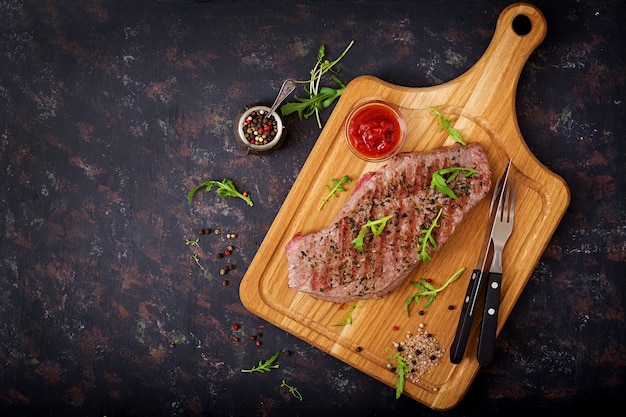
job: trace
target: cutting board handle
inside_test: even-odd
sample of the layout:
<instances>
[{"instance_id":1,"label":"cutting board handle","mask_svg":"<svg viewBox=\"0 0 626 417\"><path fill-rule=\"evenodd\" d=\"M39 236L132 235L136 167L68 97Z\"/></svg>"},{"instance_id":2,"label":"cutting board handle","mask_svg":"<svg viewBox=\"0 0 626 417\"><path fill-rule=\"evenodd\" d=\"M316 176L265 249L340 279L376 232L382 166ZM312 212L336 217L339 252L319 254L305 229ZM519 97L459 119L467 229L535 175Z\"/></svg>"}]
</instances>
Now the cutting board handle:
<instances>
[{"instance_id":1,"label":"cutting board handle","mask_svg":"<svg viewBox=\"0 0 626 417\"><path fill-rule=\"evenodd\" d=\"M474 92L465 105L480 114L488 114L492 112L502 113L502 97L510 100L506 110L509 115L514 115L514 102L517 83L522 70L529 56L543 40L547 31L546 21L540 10L535 6L525 3L515 3L505 8L499 16L493 37L486 51L476 64L454 82L456 91L470 91ZM489 96L492 100L483 100Z\"/></svg>"}]
</instances>

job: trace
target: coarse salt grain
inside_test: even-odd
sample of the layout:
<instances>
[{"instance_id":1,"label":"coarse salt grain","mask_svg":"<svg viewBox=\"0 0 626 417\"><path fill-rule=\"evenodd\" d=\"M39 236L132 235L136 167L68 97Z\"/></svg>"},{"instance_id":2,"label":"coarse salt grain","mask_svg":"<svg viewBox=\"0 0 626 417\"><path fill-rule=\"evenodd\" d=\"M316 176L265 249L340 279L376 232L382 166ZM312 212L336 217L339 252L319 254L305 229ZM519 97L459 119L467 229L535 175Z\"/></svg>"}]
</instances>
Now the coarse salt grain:
<instances>
[{"instance_id":1,"label":"coarse salt grain","mask_svg":"<svg viewBox=\"0 0 626 417\"><path fill-rule=\"evenodd\" d=\"M394 341L393 345L396 349L399 355L408 367L405 378L414 383L418 383L421 377L429 372L434 367L438 365L440 358L444 356L443 351L440 347L438 340L431 333L426 333L424 324L420 323L418 327L417 333L413 334L409 330L406 334L406 339L398 343ZM389 369L396 371L395 367L388 366Z\"/></svg>"}]
</instances>

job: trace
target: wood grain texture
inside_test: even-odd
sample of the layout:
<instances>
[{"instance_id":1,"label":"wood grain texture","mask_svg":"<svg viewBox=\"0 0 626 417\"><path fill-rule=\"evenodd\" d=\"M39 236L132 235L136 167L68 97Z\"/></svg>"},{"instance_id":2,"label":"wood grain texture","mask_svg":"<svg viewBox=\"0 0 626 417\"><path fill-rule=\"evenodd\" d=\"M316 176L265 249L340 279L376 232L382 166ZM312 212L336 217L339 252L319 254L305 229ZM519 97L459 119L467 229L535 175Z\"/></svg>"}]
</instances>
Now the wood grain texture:
<instances>
[{"instance_id":1,"label":"wood grain texture","mask_svg":"<svg viewBox=\"0 0 626 417\"><path fill-rule=\"evenodd\" d=\"M354 106L367 99L382 99L397 105L407 121L408 135L404 151L422 151L452 144L426 107L435 107L450 117L456 118L455 126L468 142L479 142L486 149L494 176L501 175L509 158L513 161L512 178L518 181L518 200L515 226L504 253L503 278L498 333L508 317L569 203L569 191L563 180L544 167L529 151L518 127L515 109L515 93L519 76L528 57L544 38L547 24L540 11L532 5L520 3L509 6L501 13L492 41L482 58L463 75L442 85L424 88L409 88L392 85L370 76L358 77L350 83L327 123L241 283L240 296L246 309L390 386L395 387L395 375L386 368L392 343L404 339L405 331L414 331L422 322L447 350L453 339L469 277L479 255L480 237L486 227L489 198L484 199L463 221L445 246L435 254L430 264L417 266L407 281L383 299L346 304L335 304L318 300L288 288L285 246L296 232L309 233L325 228L348 197L349 191L333 199L319 212L318 207L332 178L348 175L356 181L365 172L377 169L384 164L366 163L353 156L345 145L343 133L345 118ZM404 389L405 394L434 409L444 410L454 407L463 397L480 368L475 356L479 323L477 318L472 329L464 360L458 366L450 363L447 351L441 362L417 384L407 383ZM434 286L439 286L462 265L468 269L459 280L437 296L436 301L420 316L416 307L408 318L404 309L405 299L416 291L409 281L425 277L432 278ZM514 19L524 15L530 22L530 32L522 36L514 30ZM336 326L356 303L351 325Z\"/></svg>"}]
</instances>

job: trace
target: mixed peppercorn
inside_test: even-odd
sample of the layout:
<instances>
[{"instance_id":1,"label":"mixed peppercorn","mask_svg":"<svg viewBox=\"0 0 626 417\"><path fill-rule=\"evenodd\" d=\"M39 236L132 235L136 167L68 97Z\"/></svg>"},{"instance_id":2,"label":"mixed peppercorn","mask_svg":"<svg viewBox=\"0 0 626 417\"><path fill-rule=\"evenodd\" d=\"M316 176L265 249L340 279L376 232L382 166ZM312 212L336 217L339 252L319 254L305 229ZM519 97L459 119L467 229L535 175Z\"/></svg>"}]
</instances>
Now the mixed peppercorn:
<instances>
[{"instance_id":1,"label":"mixed peppercorn","mask_svg":"<svg viewBox=\"0 0 626 417\"><path fill-rule=\"evenodd\" d=\"M275 138L278 133L278 125L273 115L268 116L266 110L254 110L244 119L241 127L245 138L250 144L257 145L264 145L270 143Z\"/></svg>"},{"instance_id":2,"label":"mixed peppercorn","mask_svg":"<svg viewBox=\"0 0 626 417\"><path fill-rule=\"evenodd\" d=\"M406 378L414 383L418 383L421 377L427 373L435 366L439 363L439 359L443 357L444 350L440 348L438 340L431 334L425 331L425 325L420 323L416 333L406 332L406 339L400 342L392 342L398 356L406 368ZM396 372L397 368L389 362L386 367L392 372Z\"/></svg>"}]
</instances>

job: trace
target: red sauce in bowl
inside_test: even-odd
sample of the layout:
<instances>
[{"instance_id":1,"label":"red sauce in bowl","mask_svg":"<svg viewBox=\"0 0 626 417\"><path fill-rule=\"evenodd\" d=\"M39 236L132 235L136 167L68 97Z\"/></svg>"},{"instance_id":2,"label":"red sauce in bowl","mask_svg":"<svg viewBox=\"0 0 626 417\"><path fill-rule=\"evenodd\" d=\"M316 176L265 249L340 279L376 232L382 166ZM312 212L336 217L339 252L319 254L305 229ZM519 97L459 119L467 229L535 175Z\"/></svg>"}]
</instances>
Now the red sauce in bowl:
<instances>
[{"instance_id":1,"label":"red sauce in bowl","mask_svg":"<svg viewBox=\"0 0 626 417\"><path fill-rule=\"evenodd\" d=\"M349 114L346 124L346 139L349 147L356 155L365 160L379 162L390 158L399 152L404 142L406 133L406 126L401 114L392 106L382 101L369 101L358 106Z\"/></svg>"}]
</instances>

